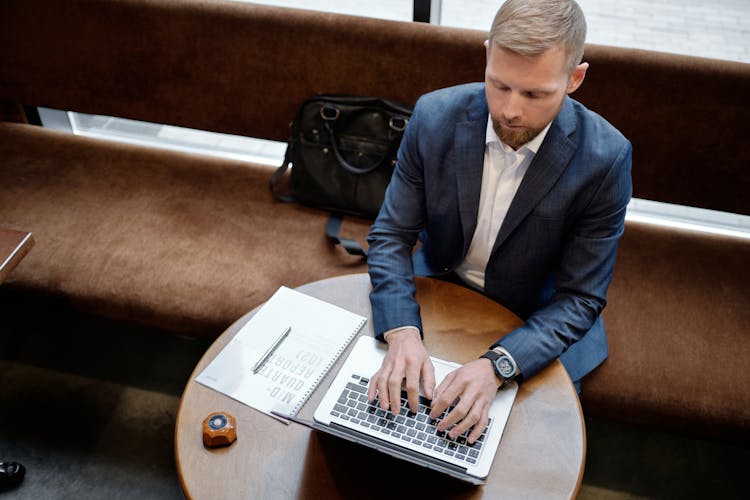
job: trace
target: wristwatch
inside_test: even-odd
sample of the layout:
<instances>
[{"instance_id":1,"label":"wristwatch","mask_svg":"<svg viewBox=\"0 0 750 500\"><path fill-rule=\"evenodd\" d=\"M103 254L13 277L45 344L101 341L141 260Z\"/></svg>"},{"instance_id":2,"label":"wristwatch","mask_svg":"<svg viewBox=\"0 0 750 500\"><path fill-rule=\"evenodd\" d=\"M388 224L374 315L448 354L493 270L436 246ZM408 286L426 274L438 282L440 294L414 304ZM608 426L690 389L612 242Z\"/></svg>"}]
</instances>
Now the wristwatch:
<instances>
[{"instance_id":1,"label":"wristwatch","mask_svg":"<svg viewBox=\"0 0 750 500\"><path fill-rule=\"evenodd\" d=\"M490 360L496 375L505 383L512 381L516 376L518 372L517 365L513 359L504 349L496 348L498 350L489 350L479 358L486 358Z\"/></svg>"}]
</instances>

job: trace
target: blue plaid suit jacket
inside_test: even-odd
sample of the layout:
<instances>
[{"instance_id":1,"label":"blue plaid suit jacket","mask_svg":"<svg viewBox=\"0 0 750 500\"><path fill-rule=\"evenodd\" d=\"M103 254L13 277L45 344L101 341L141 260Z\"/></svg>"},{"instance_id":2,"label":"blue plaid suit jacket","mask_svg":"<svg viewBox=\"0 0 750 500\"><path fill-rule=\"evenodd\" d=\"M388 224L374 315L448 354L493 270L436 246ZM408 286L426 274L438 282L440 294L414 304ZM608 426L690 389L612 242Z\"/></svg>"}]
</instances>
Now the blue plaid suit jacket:
<instances>
[{"instance_id":1,"label":"blue plaid suit jacket","mask_svg":"<svg viewBox=\"0 0 750 500\"><path fill-rule=\"evenodd\" d=\"M612 125L568 96L529 167L497 236L485 274L485 294L519 315L526 323L497 340L514 356L526 379L559 357L575 382L607 358L607 342L600 314L606 303L606 292L613 273L618 242L623 232L625 211L631 196L631 145ZM398 326L413 325L422 330L413 277L448 275L465 259L477 221L488 114L484 85L479 83L443 89L423 96L416 105L399 150L398 161L381 210L368 235L369 250L368 263L372 286L371 299L376 336Z\"/></svg>"}]
</instances>

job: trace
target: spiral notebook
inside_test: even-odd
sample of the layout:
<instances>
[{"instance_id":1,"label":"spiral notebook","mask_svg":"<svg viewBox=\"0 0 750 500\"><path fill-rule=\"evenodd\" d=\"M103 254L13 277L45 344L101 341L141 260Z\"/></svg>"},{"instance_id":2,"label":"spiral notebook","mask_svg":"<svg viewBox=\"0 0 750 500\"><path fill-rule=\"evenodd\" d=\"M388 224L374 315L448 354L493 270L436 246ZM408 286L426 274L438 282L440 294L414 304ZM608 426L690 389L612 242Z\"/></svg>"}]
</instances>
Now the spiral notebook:
<instances>
[{"instance_id":1,"label":"spiral notebook","mask_svg":"<svg viewBox=\"0 0 750 500\"><path fill-rule=\"evenodd\" d=\"M366 322L366 318L324 301L282 286L274 294L242 328L209 365L196 377L196 381L269 415L273 412L294 416Z\"/></svg>"}]
</instances>

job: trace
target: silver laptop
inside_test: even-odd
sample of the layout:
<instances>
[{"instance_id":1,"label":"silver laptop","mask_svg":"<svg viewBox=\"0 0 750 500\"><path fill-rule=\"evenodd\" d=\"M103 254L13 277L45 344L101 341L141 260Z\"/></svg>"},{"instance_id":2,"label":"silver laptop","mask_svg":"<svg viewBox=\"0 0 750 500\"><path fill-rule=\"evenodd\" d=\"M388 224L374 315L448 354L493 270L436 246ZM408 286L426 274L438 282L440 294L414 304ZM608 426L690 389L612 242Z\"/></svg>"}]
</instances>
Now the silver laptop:
<instances>
[{"instance_id":1,"label":"silver laptop","mask_svg":"<svg viewBox=\"0 0 750 500\"><path fill-rule=\"evenodd\" d=\"M378 450L399 458L436 470L473 484L483 484L489 472L511 410L518 388L514 382L499 391L489 411L489 424L480 437L473 445L469 445L466 439L468 432L454 440L448 437L447 432L438 432L436 426L440 419L429 419L430 401L420 395L419 411L415 414L408 409L405 392L402 393L402 408L397 416L378 408L378 402L368 402L366 394L370 376L379 370L387 348L375 338L361 335L315 411L311 427ZM431 357L434 366L437 383L460 365Z\"/></svg>"}]
</instances>

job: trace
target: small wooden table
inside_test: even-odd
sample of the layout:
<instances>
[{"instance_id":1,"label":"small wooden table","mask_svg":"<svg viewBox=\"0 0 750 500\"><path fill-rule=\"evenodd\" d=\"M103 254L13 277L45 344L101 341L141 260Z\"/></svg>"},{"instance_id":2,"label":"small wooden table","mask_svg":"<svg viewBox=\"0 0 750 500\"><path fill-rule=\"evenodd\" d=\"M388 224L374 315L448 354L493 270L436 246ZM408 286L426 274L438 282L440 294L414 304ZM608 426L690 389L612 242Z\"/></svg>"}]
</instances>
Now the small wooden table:
<instances>
[{"instance_id":1,"label":"small wooden table","mask_svg":"<svg viewBox=\"0 0 750 500\"><path fill-rule=\"evenodd\" d=\"M0 283L4 282L8 275L17 265L28 252L33 245L34 241L31 233L7 229L0 227Z\"/></svg>"},{"instance_id":2,"label":"small wooden table","mask_svg":"<svg viewBox=\"0 0 750 500\"><path fill-rule=\"evenodd\" d=\"M432 471L293 423L288 426L268 416L197 383L193 380L233 337L252 315L252 310L224 332L208 350L198 364L183 394L176 422L175 449L178 472L182 488L188 498L312 498L491 498L570 498L576 495L580 486L585 462L585 429L578 397L562 364L558 360L521 386L486 485L472 486ZM418 278L417 299L421 306L426 345L431 355L463 363L476 358L500 336L522 322L511 312L487 298L463 287L434 279ZM370 283L367 274L357 274L323 280L300 287L301 291L371 318L369 298ZM238 440L229 447L211 450L204 448L201 437L201 423L212 411L225 411L236 417ZM315 392L300 413L313 412L325 389ZM325 388L337 369L337 365L319 387ZM373 335L369 320L361 334Z\"/></svg>"}]
</instances>

